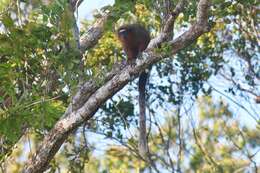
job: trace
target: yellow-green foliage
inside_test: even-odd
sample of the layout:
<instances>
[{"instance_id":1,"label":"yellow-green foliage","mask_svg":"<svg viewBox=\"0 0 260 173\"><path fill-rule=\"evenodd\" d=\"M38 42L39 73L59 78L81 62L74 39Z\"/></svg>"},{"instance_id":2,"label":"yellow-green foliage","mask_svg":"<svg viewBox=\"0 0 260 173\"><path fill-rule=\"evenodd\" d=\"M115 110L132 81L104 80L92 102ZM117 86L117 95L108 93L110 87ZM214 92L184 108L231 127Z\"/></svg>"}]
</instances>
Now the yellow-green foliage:
<instances>
[{"instance_id":1,"label":"yellow-green foliage","mask_svg":"<svg viewBox=\"0 0 260 173\"><path fill-rule=\"evenodd\" d=\"M115 62L121 61L122 57L122 49L120 44L117 38L115 33L114 33L110 31L104 34L104 35L99 41L96 47L95 48L88 51L85 58L86 59L85 64L87 68L91 69L94 75L98 75L105 70L109 70Z\"/></svg>"},{"instance_id":2,"label":"yellow-green foliage","mask_svg":"<svg viewBox=\"0 0 260 173\"><path fill-rule=\"evenodd\" d=\"M115 173L123 173L127 171L125 170L131 170L134 172L139 172L140 169L144 168L145 164L144 162L139 159L138 159L128 150L122 147L115 146L111 146L106 152L105 158L106 157L103 162L105 167L109 168L109 171Z\"/></svg>"},{"instance_id":3,"label":"yellow-green foliage","mask_svg":"<svg viewBox=\"0 0 260 173\"><path fill-rule=\"evenodd\" d=\"M160 22L157 17L156 19L156 14L148 9L144 4L140 4L140 3L135 5L135 11L134 13L130 12L129 11L124 14L123 17L118 20L116 24L116 28L117 28L122 25L126 24L139 23L146 26L149 30L150 25L154 30L150 31L152 36L157 34L155 29L158 29L160 26Z\"/></svg>"},{"instance_id":4,"label":"yellow-green foliage","mask_svg":"<svg viewBox=\"0 0 260 173\"><path fill-rule=\"evenodd\" d=\"M112 67L113 64L122 60L123 54L122 47L115 33L111 31L107 31L99 41L95 48L91 49L86 52L85 61L85 66L89 69L90 69L92 74L95 76L101 76ZM155 29L157 25L158 26L159 26L159 22L155 18L155 14L150 11L149 10L145 5L141 4L136 4L135 7L135 15L131 12L126 12L123 16L123 18L119 19L115 25L115 30L122 25L132 23L140 23L147 26L153 26Z\"/></svg>"},{"instance_id":5,"label":"yellow-green foliage","mask_svg":"<svg viewBox=\"0 0 260 173\"><path fill-rule=\"evenodd\" d=\"M1 12L6 9L6 8L10 2L10 0L0 0L0 12Z\"/></svg>"}]
</instances>

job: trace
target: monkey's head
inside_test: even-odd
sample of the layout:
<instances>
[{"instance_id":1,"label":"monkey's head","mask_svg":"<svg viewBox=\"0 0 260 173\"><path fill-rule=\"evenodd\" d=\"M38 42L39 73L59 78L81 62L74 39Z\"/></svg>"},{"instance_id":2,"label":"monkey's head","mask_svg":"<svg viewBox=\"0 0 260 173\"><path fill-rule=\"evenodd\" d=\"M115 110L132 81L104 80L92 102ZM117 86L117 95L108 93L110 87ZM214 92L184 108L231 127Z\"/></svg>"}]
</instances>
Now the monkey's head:
<instances>
[{"instance_id":1,"label":"monkey's head","mask_svg":"<svg viewBox=\"0 0 260 173\"><path fill-rule=\"evenodd\" d=\"M145 50L149 43L150 39L149 33L142 25L136 24L128 24L130 25L125 25L120 27L117 31L117 35L119 40L122 44L124 50L127 55L129 61L136 59L139 53Z\"/></svg>"},{"instance_id":2,"label":"monkey's head","mask_svg":"<svg viewBox=\"0 0 260 173\"><path fill-rule=\"evenodd\" d=\"M131 28L124 26L123 26L119 28L117 32L118 37L121 42L124 42L129 39L129 38L131 34Z\"/></svg>"}]
</instances>

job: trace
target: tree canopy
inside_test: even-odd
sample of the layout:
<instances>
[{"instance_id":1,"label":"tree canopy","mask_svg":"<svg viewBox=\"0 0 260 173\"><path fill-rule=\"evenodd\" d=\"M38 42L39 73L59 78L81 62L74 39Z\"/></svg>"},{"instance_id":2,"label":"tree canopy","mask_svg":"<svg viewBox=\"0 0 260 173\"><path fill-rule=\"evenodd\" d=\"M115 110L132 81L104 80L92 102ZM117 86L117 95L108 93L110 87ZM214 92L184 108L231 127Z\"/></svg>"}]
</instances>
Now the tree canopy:
<instances>
[{"instance_id":1,"label":"tree canopy","mask_svg":"<svg viewBox=\"0 0 260 173\"><path fill-rule=\"evenodd\" d=\"M15 0L0 0L0 168L0 172L22 172L26 173L51 172L114 172L224 172L258 172L260 168L260 18L260 3L256 0L116 0L112 4L93 11L93 18L78 22L78 12L83 4L91 5L91 1L77 0ZM121 25L139 23L148 29L152 38L148 47L133 65L126 64L126 56L116 35L116 31ZM147 87L147 118L149 154L150 158L146 160L138 153L138 93L136 80L141 72L152 66Z\"/></svg>"}]
</instances>

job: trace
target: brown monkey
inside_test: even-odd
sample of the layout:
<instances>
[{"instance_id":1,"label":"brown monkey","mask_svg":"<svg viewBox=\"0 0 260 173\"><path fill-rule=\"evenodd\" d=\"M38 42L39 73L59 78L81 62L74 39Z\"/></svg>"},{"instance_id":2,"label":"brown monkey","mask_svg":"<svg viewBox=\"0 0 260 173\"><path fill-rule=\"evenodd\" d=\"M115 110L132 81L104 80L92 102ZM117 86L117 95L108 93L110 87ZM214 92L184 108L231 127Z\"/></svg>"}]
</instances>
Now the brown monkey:
<instances>
[{"instance_id":1,"label":"brown monkey","mask_svg":"<svg viewBox=\"0 0 260 173\"><path fill-rule=\"evenodd\" d=\"M150 41L150 35L148 31L142 26L138 24L132 24L130 25L125 25L119 28L117 33L118 37L121 42L128 58L128 60L127 58L128 63L134 63L140 53L146 49ZM139 88L139 129L140 127L139 134L139 144L138 144L140 155L145 158L146 158L148 151L147 139L146 130L146 125L145 104L145 88L148 76L148 73L144 71L140 74L139 79L138 90Z\"/></svg>"},{"instance_id":2,"label":"brown monkey","mask_svg":"<svg viewBox=\"0 0 260 173\"><path fill-rule=\"evenodd\" d=\"M148 31L142 26L138 24L132 24L130 25L125 25L119 28L118 31L118 37L121 42L123 46L123 48L126 53L128 58L128 62L134 62L135 60L138 56L138 54L146 49L150 41L150 35Z\"/></svg>"}]
</instances>

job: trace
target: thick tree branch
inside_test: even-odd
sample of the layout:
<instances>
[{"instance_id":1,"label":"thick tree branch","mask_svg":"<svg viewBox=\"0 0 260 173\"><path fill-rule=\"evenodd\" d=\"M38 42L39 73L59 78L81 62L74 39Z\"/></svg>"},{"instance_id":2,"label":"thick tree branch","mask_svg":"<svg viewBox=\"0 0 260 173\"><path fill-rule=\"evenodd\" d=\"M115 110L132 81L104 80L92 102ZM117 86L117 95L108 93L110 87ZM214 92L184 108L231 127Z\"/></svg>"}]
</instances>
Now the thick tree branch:
<instances>
[{"instance_id":1,"label":"thick tree branch","mask_svg":"<svg viewBox=\"0 0 260 173\"><path fill-rule=\"evenodd\" d=\"M163 32L166 33L172 32L174 23L176 19L179 15L182 11L183 13L184 8L187 3L186 0L179 0L179 1L175 8L168 19L163 29Z\"/></svg>"},{"instance_id":2,"label":"thick tree branch","mask_svg":"<svg viewBox=\"0 0 260 173\"><path fill-rule=\"evenodd\" d=\"M180 0L173 11L172 12L168 17L162 29L162 31L158 36L151 40L149 45L148 48L149 49L157 47L163 42L171 40L173 35L173 31L174 23L176 19L179 15L182 11L183 12L185 4L187 3L186 0Z\"/></svg>"},{"instance_id":3,"label":"thick tree branch","mask_svg":"<svg viewBox=\"0 0 260 173\"><path fill-rule=\"evenodd\" d=\"M185 32L180 36L171 42L172 45L174 45L173 49L173 53L175 53L179 50L179 46L180 47L186 46L185 47L204 33L209 31L210 29L208 22L208 14L210 3L209 5L209 0L200 0L197 9L197 13L196 17L197 19L195 23L195 24L192 25L189 30Z\"/></svg>"},{"instance_id":4,"label":"thick tree branch","mask_svg":"<svg viewBox=\"0 0 260 173\"><path fill-rule=\"evenodd\" d=\"M74 12L80 5L84 0L70 0L70 3L73 9Z\"/></svg>"},{"instance_id":5,"label":"thick tree branch","mask_svg":"<svg viewBox=\"0 0 260 173\"><path fill-rule=\"evenodd\" d=\"M90 29L89 27L88 31L80 38L80 48L81 52L85 52L88 49L92 48L96 44L103 34L104 30L104 27L107 22L108 19L110 15L110 13L105 13L102 18L98 19Z\"/></svg>"},{"instance_id":6,"label":"thick tree branch","mask_svg":"<svg viewBox=\"0 0 260 173\"><path fill-rule=\"evenodd\" d=\"M209 2L206 0L201 0L198 5L198 10L201 10L197 14L198 19L196 23L192 25L190 29L180 36L174 40L170 42L173 51L169 54L169 53L162 54L158 54L151 51L147 52L148 55L146 59L138 61L136 66L127 66L121 70L120 69L115 71L112 76L108 75L106 79L104 80L104 84L100 87L93 82L86 82L84 86L80 88L78 92L74 98L76 100L83 100L82 97L87 97L86 101L76 106L74 110L71 105L67 110L64 117L59 120L51 131L45 137L35 153L32 156L26 164L23 171L25 173L34 173L43 172L62 144L70 133L72 131L76 129L83 123L91 118L96 112L100 106L102 104L110 98L121 89L130 81L136 77L146 68L162 59L166 58L184 48L190 44L209 29L207 19L208 14Z\"/></svg>"}]
</instances>

